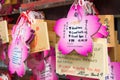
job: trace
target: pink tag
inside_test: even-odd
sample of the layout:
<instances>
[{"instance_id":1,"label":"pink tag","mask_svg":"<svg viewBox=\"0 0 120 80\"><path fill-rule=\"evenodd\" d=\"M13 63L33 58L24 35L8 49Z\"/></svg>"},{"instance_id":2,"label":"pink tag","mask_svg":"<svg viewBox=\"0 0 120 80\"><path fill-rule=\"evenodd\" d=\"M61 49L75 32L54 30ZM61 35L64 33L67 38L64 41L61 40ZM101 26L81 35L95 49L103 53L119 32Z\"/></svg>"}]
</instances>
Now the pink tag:
<instances>
[{"instance_id":1,"label":"pink tag","mask_svg":"<svg viewBox=\"0 0 120 80\"><path fill-rule=\"evenodd\" d=\"M119 80L120 78L120 63L118 62L113 62L111 63L111 67L112 73L110 74L114 76L110 78L113 78L108 80Z\"/></svg>"},{"instance_id":2,"label":"pink tag","mask_svg":"<svg viewBox=\"0 0 120 80\"><path fill-rule=\"evenodd\" d=\"M55 61L56 63L55 53L55 49L51 47L51 49L47 51L44 52L44 56L45 60L43 59L41 62L40 60L40 66L38 66L39 65L32 64L37 62L30 62L28 63L32 65L30 66L33 66L33 68L29 66L29 68L31 68L33 72L33 73L36 77L36 80L58 80L58 78L55 71L56 69L55 65L56 67ZM42 68L40 67L41 66L44 66ZM31 58L30 61L32 60ZM37 69L39 68L40 70Z\"/></svg>"},{"instance_id":3,"label":"pink tag","mask_svg":"<svg viewBox=\"0 0 120 80\"><path fill-rule=\"evenodd\" d=\"M58 41L58 46L59 50L63 53L61 54L68 54L72 51L74 50L78 53L84 56L87 56L89 52L90 54L92 51L93 45L92 36L98 32L100 28L102 29L101 31L100 29L100 33L101 33L104 28L102 25L102 28L101 28L101 24L99 22L99 18L95 15L85 15L84 13L84 9L80 5L74 6L76 5L72 5L68 13L67 18L64 18L60 19L57 21L55 26L54 29L56 33L60 38L59 43ZM101 34L107 35L104 32ZM97 36L99 37L102 35L98 36L100 35Z\"/></svg>"},{"instance_id":4,"label":"pink tag","mask_svg":"<svg viewBox=\"0 0 120 80\"><path fill-rule=\"evenodd\" d=\"M120 62L111 62L110 59L111 58L108 59L109 65L108 63L109 67L109 73L105 78L105 80L119 80L120 78Z\"/></svg>"},{"instance_id":5,"label":"pink tag","mask_svg":"<svg viewBox=\"0 0 120 80\"><path fill-rule=\"evenodd\" d=\"M32 30L31 29L28 25L26 20L25 22L25 18L21 17L21 18L18 24L13 27L12 34L12 39L13 39L9 47L8 54L8 56L10 60L9 65L9 69L12 74L16 72L18 75L18 76L22 77L25 73L25 66L24 61L25 61L27 57L29 52L28 49L29 51L29 46L26 41L27 41L31 38L30 36L34 33L30 31Z\"/></svg>"},{"instance_id":6,"label":"pink tag","mask_svg":"<svg viewBox=\"0 0 120 80\"><path fill-rule=\"evenodd\" d=\"M52 47L50 47L50 50L48 50L44 51L44 55L45 59L47 56L47 60L49 60L50 65L51 63L52 69L53 67L55 71L56 67L56 62L55 49Z\"/></svg>"},{"instance_id":7,"label":"pink tag","mask_svg":"<svg viewBox=\"0 0 120 80\"><path fill-rule=\"evenodd\" d=\"M9 50L8 55L10 60L9 65L9 69L12 74L16 72L21 78L25 73L25 69L24 60L26 59L28 51L27 52L27 47L20 43L20 42L17 44L18 43L13 43L9 46Z\"/></svg>"},{"instance_id":8,"label":"pink tag","mask_svg":"<svg viewBox=\"0 0 120 80\"><path fill-rule=\"evenodd\" d=\"M52 65L48 62L50 61L46 62L48 61L45 61L45 69L41 72L40 73L38 76L40 78L36 80L58 80L57 76L55 72L54 68L52 68Z\"/></svg>"},{"instance_id":9,"label":"pink tag","mask_svg":"<svg viewBox=\"0 0 120 80\"><path fill-rule=\"evenodd\" d=\"M47 51L44 52L45 61L44 62L45 66L44 70L43 70L40 72L39 73L37 76L38 79L36 80L58 80L58 78L55 71L56 69L55 65L56 66L55 62L56 62L55 54L55 50L52 46L51 49Z\"/></svg>"}]
</instances>

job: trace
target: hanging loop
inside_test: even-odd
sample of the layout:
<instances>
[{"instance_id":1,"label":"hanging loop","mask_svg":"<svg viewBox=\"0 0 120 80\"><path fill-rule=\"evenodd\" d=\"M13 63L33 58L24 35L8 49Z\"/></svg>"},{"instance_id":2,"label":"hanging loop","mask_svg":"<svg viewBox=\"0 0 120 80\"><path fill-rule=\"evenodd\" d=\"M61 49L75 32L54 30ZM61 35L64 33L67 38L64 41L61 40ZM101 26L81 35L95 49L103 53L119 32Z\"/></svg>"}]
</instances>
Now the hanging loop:
<instances>
[{"instance_id":1,"label":"hanging loop","mask_svg":"<svg viewBox=\"0 0 120 80\"><path fill-rule=\"evenodd\" d=\"M85 4L85 0L75 0L73 4L80 4L78 5L83 6Z\"/></svg>"},{"instance_id":2,"label":"hanging loop","mask_svg":"<svg viewBox=\"0 0 120 80\"><path fill-rule=\"evenodd\" d=\"M78 4L81 6L83 6L85 4L85 0L78 0Z\"/></svg>"}]
</instances>

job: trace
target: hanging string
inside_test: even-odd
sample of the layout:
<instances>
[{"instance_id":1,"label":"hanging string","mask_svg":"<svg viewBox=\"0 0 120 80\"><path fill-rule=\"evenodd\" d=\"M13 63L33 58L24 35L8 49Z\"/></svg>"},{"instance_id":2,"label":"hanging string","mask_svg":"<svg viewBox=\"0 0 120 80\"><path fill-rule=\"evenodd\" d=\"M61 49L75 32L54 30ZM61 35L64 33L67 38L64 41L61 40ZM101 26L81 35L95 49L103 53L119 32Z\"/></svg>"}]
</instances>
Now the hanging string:
<instances>
[{"instance_id":1,"label":"hanging string","mask_svg":"<svg viewBox=\"0 0 120 80\"><path fill-rule=\"evenodd\" d=\"M81 6L83 6L85 4L85 0L78 0L78 4Z\"/></svg>"},{"instance_id":2,"label":"hanging string","mask_svg":"<svg viewBox=\"0 0 120 80\"><path fill-rule=\"evenodd\" d=\"M93 0L92 2L89 0L77 0L77 3L85 9L87 15L88 14L93 14L93 15L97 14L98 16L99 13L97 9L96 10L94 3L93 5Z\"/></svg>"}]
</instances>

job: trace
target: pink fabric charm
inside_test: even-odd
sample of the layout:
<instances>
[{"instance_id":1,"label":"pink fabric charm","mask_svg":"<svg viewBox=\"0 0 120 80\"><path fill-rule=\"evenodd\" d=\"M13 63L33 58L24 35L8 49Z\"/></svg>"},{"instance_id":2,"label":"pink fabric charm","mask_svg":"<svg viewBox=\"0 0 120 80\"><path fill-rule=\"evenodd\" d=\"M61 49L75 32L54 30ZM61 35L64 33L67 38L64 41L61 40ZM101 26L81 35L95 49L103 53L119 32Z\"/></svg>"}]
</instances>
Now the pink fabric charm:
<instances>
[{"instance_id":1,"label":"pink fabric charm","mask_svg":"<svg viewBox=\"0 0 120 80\"><path fill-rule=\"evenodd\" d=\"M33 75L35 76L35 80L42 80L40 79L41 73L45 68L44 55L44 53L35 53L29 56L31 57L27 59L27 65L31 70L32 68Z\"/></svg>"},{"instance_id":2,"label":"pink fabric charm","mask_svg":"<svg viewBox=\"0 0 120 80\"><path fill-rule=\"evenodd\" d=\"M3 59L4 56L3 55L3 46L1 36L0 34L0 59L4 60Z\"/></svg>"},{"instance_id":3,"label":"pink fabric charm","mask_svg":"<svg viewBox=\"0 0 120 80\"><path fill-rule=\"evenodd\" d=\"M41 72L45 69L45 65L44 61L43 57L44 59L43 53L34 53L34 55L33 53L29 59L27 59L27 65L31 70L32 68L32 71L36 79L34 80L41 80L39 79Z\"/></svg>"},{"instance_id":4,"label":"pink fabric charm","mask_svg":"<svg viewBox=\"0 0 120 80\"><path fill-rule=\"evenodd\" d=\"M3 44L2 41L1 34L0 36L0 59L1 61L2 59L3 63L6 58L6 54L7 50L6 52L7 47L7 44Z\"/></svg>"},{"instance_id":5,"label":"pink fabric charm","mask_svg":"<svg viewBox=\"0 0 120 80\"><path fill-rule=\"evenodd\" d=\"M3 49L2 54L0 54L0 57L2 61L5 61L6 59L6 54L7 50L6 52L7 46L7 44L2 44L4 45L0 48Z\"/></svg>"},{"instance_id":6,"label":"pink fabric charm","mask_svg":"<svg viewBox=\"0 0 120 80\"><path fill-rule=\"evenodd\" d=\"M36 70L36 71L42 71L44 68L45 67L43 58L44 56L43 56L43 53L34 53L34 54L30 55L30 58L29 59L27 59L27 65L29 68L35 71ZM35 69L35 70L34 69Z\"/></svg>"},{"instance_id":7,"label":"pink fabric charm","mask_svg":"<svg viewBox=\"0 0 120 80\"><path fill-rule=\"evenodd\" d=\"M84 8L79 5L72 5L68 13L67 18L62 18L57 21L55 26L54 29L56 33L60 38L59 42L58 43L58 48L61 52L63 54L68 54L72 51L74 50L79 54L84 55L82 56L86 56L89 55L87 54L92 52L93 46L92 36L96 34L96 33L100 33L101 35L97 35L97 37L101 37L102 34L103 35L105 36L109 33L106 33L105 29L107 28L103 26L101 28L101 25L99 21L99 18L95 15L85 15L84 12Z\"/></svg>"}]
</instances>

